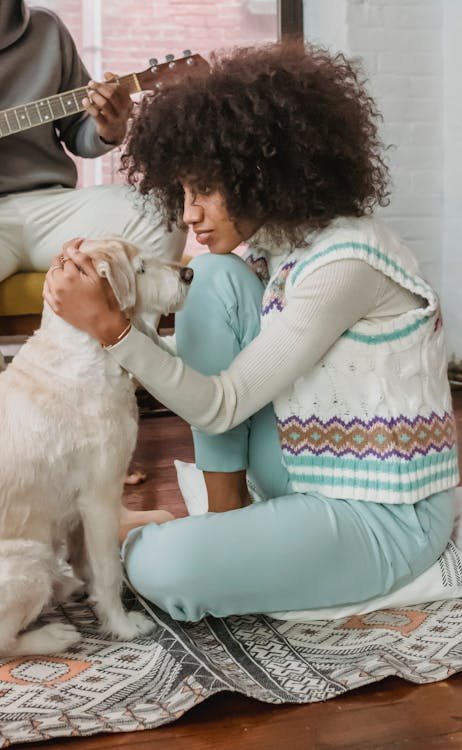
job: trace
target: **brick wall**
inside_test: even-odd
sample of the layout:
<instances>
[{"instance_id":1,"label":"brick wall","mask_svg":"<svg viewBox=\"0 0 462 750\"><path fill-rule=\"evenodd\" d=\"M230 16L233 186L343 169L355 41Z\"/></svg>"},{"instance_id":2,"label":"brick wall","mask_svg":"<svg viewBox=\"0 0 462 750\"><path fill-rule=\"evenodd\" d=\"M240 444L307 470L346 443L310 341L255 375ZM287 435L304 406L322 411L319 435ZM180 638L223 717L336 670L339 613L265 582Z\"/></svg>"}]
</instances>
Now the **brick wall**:
<instances>
[{"instance_id":1,"label":"brick wall","mask_svg":"<svg viewBox=\"0 0 462 750\"><path fill-rule=\"evenodd\" d=\"M413 249L417 256L424 274L440 293L445 316L449 351L462 358L462 317L457 300L462 283L462 255L458 250L462 214L461 151L462 108L460 102L460 84L457 79L462 63L461 41L462 23L462 3L457 0L305 0L305 37L362 59L369 81L369 87L383 115L382 135L385 143L391 146L388 155L391 168L393 192L390 207L380 211L381 215Z\"/></svg>"},{"instance_id":2,"label":"brick wall","mask_svg":"<svg viewBox=\"0 0 462 750\"><path fill-rule=\"evenodd\" d=\"M89 0L34 0L28 4L48 7L58 13L71 32L81 51L84 43L83 24L85 15L89 23L91 15L101 13L103 69L114 69L118 72L127 72L142 67L151 56L161 57L168 53L180 53L186 47L205 55L212 49L275 39L277 32L276 0L262 0L251 2L247 0L168 0L100 0L94 3Z\"/></svg>"},{"instance_id":3,"label":"brick wall","mask_svg":"<svg viewBox=\"0 0 462 750\"><path fill-rule=\"evenodd\" d=\"M443 35L444 43L444 130L443 137L444 155L443 168L444 182L443 223L443 298L450 353L454 352L458 360L462 360L462 256L461 247L462 227L462 104L460 74L462 63L461 43L462 37L462 4L456 0L447 0L445 6Z\"/></svg>"},{"instance_id":4,"label":"brick wall","mask_svg":"<svg viewBox=\"0 0 462 750\"><path fill-rule=\"evenodd\" d=\"M443 60L441 35L443 23L442 3L437 0L421 0L417 3L409 0L391 0L373 3L352 1L348 5L349 51L362 56L371 79L371 88L384 118L382 130L384 141L392 147L389 153L393 180L392 200L390 206L383 214L401 237L410 242L418 255L424 271L441 291L442 282L441 251L443 186L441 166L443 162L442 104L443 100Z\"/></svg>"}]
</instances>

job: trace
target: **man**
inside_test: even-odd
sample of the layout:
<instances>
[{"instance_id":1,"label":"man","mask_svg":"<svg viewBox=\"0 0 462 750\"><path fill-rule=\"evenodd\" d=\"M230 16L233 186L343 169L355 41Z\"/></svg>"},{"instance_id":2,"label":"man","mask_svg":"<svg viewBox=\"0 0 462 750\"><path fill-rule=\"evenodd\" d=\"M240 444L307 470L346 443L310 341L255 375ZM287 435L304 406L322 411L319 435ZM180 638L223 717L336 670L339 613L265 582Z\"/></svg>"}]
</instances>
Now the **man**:
<instances>
[{"instance_id":1,"label":"man","mask_svg":"<svg viewBox=\"0 0 462 750\"><path fill-rule=\"evenodd\" d=\"M134 190L119 185L97 186L75 190L77 175L75 164L63 148L83 158L94 158L107 152L123 142L132 105L128 92L115 82L93 83L81 60L68 30L55 14L43 8L29 8L23 0L0 0L0 111L32 102L89 84L89 96L82 101L87 111L53 121L0 138L0 281L18 271L47 269L51 259L66 241L75 236L90 237L118 234L159 256L178 261L183 251L185 234L177 229L170 232L154 208L143 208Z\"/></svg>"}]
</instances>

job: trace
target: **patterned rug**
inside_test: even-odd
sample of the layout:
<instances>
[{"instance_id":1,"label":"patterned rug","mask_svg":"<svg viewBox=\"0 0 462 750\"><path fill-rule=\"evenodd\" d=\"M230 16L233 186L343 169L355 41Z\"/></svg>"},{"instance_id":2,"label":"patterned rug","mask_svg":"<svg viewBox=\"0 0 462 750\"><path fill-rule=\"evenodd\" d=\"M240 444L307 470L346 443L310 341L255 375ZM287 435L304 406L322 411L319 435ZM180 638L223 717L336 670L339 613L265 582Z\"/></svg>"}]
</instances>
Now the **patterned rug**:
<instances>
[{"instance_id":1,"label":"patterned rug","mask_svg":"<svg viewBox=\"0 0 462 750\"><path fill-rule=\"evenodd\" d=\"M126 643L107 640L100 636L93 611L86 602L73 602L47 614L45 621L64 619L75 624L83 633L82 642L64 655L0 660L0 746L55 738L147 729L175 720L191 708L217 692L233 691L273 704L315 702L335 697L355 688L395 675L415 683L423 683L441 680L462 669L462 600L452 600L406 608L390 609L340 620L305 623L282 622L266 616L243 616L220 619L209 618L195 624L179 625L159 610L151 607L131 596L131 606L146 608L155 623L154 633L148 638Z\"/></svg>"}]
</instances>

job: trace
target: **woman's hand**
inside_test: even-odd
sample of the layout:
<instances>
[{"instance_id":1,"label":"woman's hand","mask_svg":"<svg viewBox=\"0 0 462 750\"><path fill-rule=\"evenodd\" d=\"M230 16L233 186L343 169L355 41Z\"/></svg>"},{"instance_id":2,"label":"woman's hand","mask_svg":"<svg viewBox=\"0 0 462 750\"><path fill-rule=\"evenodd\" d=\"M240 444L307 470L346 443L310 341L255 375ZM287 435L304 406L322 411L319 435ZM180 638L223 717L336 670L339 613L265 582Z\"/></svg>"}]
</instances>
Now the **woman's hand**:
<instances>
[{"instance_id":1,"label":"woman's hand","mask_svg":"<svg viewBox=\"0 0 462 750\"><path fill-rule=\"evenodd\" d=\"M99 277L90 258L78 250L83 239L74 239L64 245L61 253L53 259L51 266L46 276L43 293L43 297L54 312L73 326L86 332L106 346L116 343L119 339L120 335L127 327L128 322L118 305L112 290L106 280Z\"/></svg>"}]
</instances>

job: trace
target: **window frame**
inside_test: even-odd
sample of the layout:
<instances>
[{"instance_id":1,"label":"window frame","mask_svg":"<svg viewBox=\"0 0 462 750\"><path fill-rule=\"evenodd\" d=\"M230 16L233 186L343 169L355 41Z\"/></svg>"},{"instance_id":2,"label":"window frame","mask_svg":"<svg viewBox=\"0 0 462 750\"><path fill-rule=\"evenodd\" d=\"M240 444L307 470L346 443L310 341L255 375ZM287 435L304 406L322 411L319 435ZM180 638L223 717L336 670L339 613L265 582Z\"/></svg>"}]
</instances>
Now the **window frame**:
<instances>
[{"instance_id":1,"label":"window frame","mask_svg":"<svg viewBox=\"0 0 462 750\"><path fill-rule=\"evenodd\" d=\"M280 40L288 37L303 39L303 0L278 0L278 37Z\"/></svg>"}]
</instances>

